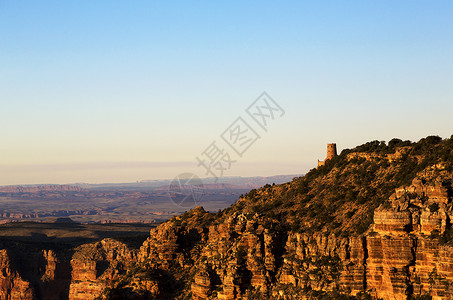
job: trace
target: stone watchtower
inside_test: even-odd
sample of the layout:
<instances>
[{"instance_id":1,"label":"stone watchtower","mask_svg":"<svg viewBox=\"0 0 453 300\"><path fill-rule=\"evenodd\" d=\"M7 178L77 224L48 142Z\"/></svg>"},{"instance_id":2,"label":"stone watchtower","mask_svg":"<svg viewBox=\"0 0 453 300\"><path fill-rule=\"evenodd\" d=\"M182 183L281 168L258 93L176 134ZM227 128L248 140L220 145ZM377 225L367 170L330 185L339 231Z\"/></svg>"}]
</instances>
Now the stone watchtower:
<instances>
[{"instance_id":1,"label":"stone watchtower","mask_svg":"<svg viewBox=\"0 0 453 300\"><path fill-rule=\"evenodd\" d=\"M333 157L337 156L337 151L336 144L334 143L330 143L332 144L327 144L327 155L326 160L329 159L333 158Z\"/></svg>"},{"instance_id":2,"label":"stone watchtower","mask_svg":"<svg viewBox=\"0 0 453 300\"><path fill-rule=\"evenodd\" d=\"M327 155L325 160L323 161L319 161L318 159L318 167L323 166L327 160L331 159L336 156L337 156L337 151L336 144L334 143L329 143L331 144L327 144Z\"/></svg>"}]
</instances>

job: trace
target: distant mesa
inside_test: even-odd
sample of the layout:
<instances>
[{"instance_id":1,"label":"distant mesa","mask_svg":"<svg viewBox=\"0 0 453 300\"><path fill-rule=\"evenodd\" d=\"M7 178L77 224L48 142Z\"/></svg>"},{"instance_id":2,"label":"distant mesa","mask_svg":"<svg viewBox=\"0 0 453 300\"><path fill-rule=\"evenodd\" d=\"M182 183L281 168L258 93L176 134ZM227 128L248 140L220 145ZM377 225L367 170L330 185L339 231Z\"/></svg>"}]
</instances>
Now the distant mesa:
<instances>
[{"instance_id":1,"label":"distant mesa","mask_svg":"<svg viewBox=\"0 0 453 300\"><path fill-rule=\"evenodd\" d=\"M325 162L330 159L331 159L336 156L337 156L337 152L336 143L329 143L331 144L327 144L327 155L325 160L323 161L319 161L318 159L318 167L325 165Z\"/></svg>"},{"instance_id":2,"label":"distant mesa","mask_svg":"<svg viewBox=\"0 0 453 300\"><path fill-rule=\"evenodd\" d=\"M66 185L48 184L46 185L32 185L22 186L18 185L14 186L0 186L0 193L27 193L50 192L81 192L86 190L78 186Z\"/></svg>"},{"instance_id":3,"label":"distant mesa","mask_svg":"<svg viewBox=\"0 0 453 300\"><path fill-rule=\"evenodd\" d=\"M60 217L58 218L50 219L48 223L63 224L75 224L79 222L76 222L70 218L68 217Z\"/></svg>"}]
</instances>

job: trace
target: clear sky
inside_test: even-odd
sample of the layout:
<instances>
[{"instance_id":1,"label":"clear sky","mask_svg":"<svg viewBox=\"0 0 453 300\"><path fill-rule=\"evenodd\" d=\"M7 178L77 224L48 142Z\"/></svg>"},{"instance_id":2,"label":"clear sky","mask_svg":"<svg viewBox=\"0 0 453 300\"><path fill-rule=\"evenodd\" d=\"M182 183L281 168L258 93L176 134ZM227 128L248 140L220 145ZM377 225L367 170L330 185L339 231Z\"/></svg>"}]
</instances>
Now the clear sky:
<instances>
[{"instance_id":1,"label":"clear sky","mask_svg":"<svg viewBox=\"0 0 453 300\"><path fill-rule=\"evenodd\" d=\"M265 90L286 111L285 115L271 124L267 132L260 131L261 138L241 157L223 175L249 176L304 173L325 157L326 143L336 142L339 150L374 140L389 140L394 137L416 141L428 135L448 137L452 134L453 86L453 1L214 1L0 1L0 184L95 182L127 182L146 179L171 178L181 172L193 172L205 178L204 168L198 167L196 159L239 116L244 116L244 109Z\"/></svg>"}]
</instances>

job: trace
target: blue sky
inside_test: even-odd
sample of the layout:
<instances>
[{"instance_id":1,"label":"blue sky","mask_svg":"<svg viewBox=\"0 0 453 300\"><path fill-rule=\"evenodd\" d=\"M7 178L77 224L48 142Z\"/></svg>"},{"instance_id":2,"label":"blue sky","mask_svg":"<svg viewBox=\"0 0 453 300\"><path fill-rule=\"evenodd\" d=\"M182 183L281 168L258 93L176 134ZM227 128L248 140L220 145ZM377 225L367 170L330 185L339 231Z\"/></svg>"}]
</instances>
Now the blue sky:
<instances>
[{"instance_id":1,"label":"blue sky","mask_svg":"<svg viewBox=\"0 0 453 300\"><path fill-rule=\"evenodd\" d=\"M248 176L303 173L316 165L316 159L324 159L326 142L337 142L339 150L372 140L389 140L394 137L415 140L434 134L450 138L453 89L453 4L449 1L350 1L346 2L332 1L227 1L0 1L0 103L2 108L0 158L0 184L92 182L120 182L159 178L170 178L187 171L204 175L203 170L197 167L195 158L233 122L263 91L267 91L286 111L285 117L275 121L267 132L224 174Z\"/></svg>"}]
</instances>

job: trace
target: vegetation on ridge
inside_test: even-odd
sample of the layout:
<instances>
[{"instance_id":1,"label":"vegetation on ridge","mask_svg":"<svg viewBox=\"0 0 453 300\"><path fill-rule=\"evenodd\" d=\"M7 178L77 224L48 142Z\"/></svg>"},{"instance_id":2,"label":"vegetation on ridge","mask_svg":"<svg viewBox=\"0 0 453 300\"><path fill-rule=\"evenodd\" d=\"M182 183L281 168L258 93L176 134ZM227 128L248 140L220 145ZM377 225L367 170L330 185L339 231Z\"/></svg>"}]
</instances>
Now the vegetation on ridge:
<instances>
[{"instance_id":1,"label":"vegetation on ridge","mask_svg":"<svg viewBox=\"0 0 453 300\"><path fill-rule=\"evenodd\" d=\"M239 199L237 203L222 212L219 216L226 216L234 212L249 214L259 213L275 221L276 229L304 232L325 231L339 235L360 234L367 230L372 221L374 209L386 201L396 188L410 184L419 172L438 163L444 163L447 171L453 170L453 138L443 140L437 136L429 136L415 143L398 139L393 139L387 143L378 141L369 142L352 149L345 149L337 156L330 160L326 161L325 165L312 170L302 177L296 178L291 182L279 185L267 185L257 190L252 190L247 194Z\"/></svg>"}]
</instances>

